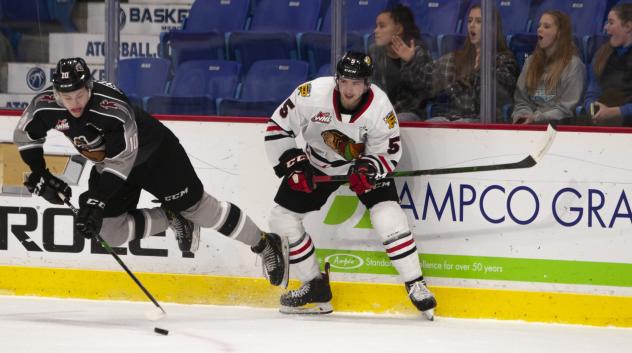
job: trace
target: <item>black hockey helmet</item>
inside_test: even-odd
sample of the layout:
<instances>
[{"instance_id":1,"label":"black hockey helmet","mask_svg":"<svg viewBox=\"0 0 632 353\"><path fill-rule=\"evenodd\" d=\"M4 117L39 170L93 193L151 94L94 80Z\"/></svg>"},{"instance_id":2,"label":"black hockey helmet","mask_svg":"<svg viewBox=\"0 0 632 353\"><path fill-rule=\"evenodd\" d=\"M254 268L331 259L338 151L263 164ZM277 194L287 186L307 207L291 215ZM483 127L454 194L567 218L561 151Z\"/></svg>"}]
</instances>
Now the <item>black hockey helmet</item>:
<instances>
[{"instance_id":1,"label":"black hockey helmet","mask_svg":"<svg viewBox=\"0 0 632 353\"><path fill-rule=\"evenodd\" d=\"M65 58L60 60L57 64L56 69L51 78L52 83L55 90L61 92L69 92L77 90L83 87L91 88L92 79L90 71L84 59L76 57L78 58Z\"/></svg>"},{"instance_id":2,"label":"black hockey helmet","mask_svg":"<svg viewBox=\"0 0 632 353\"><path fill-rule=\"evenodd\" d=\"M367 80L370 78L373 72L373 63L371 57L367 54L360 52L349 51L339 60L336 66L336 78L362 79Z\"/></svg>"}]
</instances>

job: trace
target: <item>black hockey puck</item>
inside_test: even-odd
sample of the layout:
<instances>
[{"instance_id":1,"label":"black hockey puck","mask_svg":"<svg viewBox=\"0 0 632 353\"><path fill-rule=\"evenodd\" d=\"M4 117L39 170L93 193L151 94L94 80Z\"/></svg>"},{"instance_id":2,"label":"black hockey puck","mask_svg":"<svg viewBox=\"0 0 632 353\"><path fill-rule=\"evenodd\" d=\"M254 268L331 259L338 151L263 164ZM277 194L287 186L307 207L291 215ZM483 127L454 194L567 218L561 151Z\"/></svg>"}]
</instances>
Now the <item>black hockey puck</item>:
<instances>
[{"instance_id":1,"label":"black hockey puck","mask_svg":"<svg viewBox=\"0 0 632 353\"><path fill-rule=\"evenodd\" d=\"M168 335L169 333L169 331L168 330L157 327L155 327L154 330L154 332L162 335Z\"/></svg>"}]
</instances>

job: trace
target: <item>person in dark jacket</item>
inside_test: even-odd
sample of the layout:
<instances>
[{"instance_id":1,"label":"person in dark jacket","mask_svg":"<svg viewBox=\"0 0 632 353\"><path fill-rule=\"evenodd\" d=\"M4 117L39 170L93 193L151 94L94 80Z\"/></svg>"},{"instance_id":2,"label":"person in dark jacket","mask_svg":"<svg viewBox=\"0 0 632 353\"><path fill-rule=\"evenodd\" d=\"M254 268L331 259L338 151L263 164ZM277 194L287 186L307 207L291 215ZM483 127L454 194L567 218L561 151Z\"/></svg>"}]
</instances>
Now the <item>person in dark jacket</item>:
<instances>
[{"instance_id":1,"label":"person in dark jacket","mask_svg":"<svg viewBox=\"0 0 632 353\"><path fill-rule=\"evenodd\" d=\"M374 30L375 43L370 46L369 53L373 59L374 71L371 81L386 92L394 107L399 121L417 121L425 119L425 104L431 93L431 75L427 75L426 65L432 65L432 58L420 36L420 31L415 22L413 14L409 7L402 5L397 5L392 8L382 11L376 18L376 26Z\"/></svg>"},{"instance_id":2,"label":"person in dark jacket","mask_svg":"<svg viewBox=\"0 0 632 353\"><path fill-rule=\"evenodd\" d=\"M610 10L605 28L610 40L598 50L588 73L588 85L585 95L584 107L592 119L593 124L600 125L615 125L632 126L632 4L626 3L616 5Z\"/></svg>"}]
</instances>

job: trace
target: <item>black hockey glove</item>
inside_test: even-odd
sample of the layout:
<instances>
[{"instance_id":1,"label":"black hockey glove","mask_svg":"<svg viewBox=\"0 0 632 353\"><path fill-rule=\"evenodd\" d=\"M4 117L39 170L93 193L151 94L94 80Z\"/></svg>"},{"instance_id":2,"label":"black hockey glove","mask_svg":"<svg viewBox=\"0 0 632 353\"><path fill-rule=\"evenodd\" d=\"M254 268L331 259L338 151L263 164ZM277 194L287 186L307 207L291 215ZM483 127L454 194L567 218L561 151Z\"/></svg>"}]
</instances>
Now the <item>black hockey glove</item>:
<instances>
[{"instance_id":1,"label":"black hockey glove","mask_svg":"<svg viewBox=\"0 0 632 353\"><path fill-rule=\"evenodd\" d=\"M279 176L286 175L286 181L291 189L297 191L311 193L315 187L313 179L314 170L308 159L306 154L300 149L292 149L283 153L279 159L280 163L275 167L275 171Z\"/></svg>"},{"instance_id":2,"label":"black hockey glove","mask_svg":"<svg viewBox=\"0 0 632 353\"><path fill-rule=\"evenodd\" d=\"M70 188L67 183L52 175L47 168L40 172L32 172L28 177L24 184L31 193L42 197L52 204L64 204L63 200L59 195L60 192L65 198L70 198L72 193Z\"/></svg>"},{"instance_id":3,"label":"black hockey glove","mask_svg":"<svg viewBox=\"0 0 632 353\"><path fill-rule=\"evenodd\" d=\"M95 198L88 198L85 205L81 207L77 216L75 219L75 227L78 233L89 239L94 238L96 234L99 234L102 226L105 203Z\"/></svg>"}]
</instances>

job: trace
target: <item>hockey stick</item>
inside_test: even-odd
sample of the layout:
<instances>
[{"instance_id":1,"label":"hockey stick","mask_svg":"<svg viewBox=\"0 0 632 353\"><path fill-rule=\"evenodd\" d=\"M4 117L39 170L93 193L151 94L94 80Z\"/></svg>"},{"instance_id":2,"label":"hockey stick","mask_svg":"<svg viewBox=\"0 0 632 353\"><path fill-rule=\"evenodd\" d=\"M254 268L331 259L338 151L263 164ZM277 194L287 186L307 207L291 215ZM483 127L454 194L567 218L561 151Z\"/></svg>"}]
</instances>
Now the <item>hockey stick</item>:
<instances>
[{"instance_id":1,"label":"hockey stick","mask_svg":"<svg viewBox=\"0 0 632 353\"><path fill-rule=\"evenodd\" d=\"M140 281L131 271L111 247L99 234L95 234L95 238L107 252L113 256L114 258L130 277L159 310L153 309L145 312L145 316L149 319L153 321L161 319L166 315L166 311L162 307L152 295L144 286ZM79 210L70 202L70 199L62 194L60 196L65 204L70 208L75 216L78 215Z\"/></svg>"},{"instance_id":2,"label":"hockey stick","mask_svg":"<svg viewBox=\"0 0 632 353\"><path fill-rule=\"evenodd\" d=\"M499 164L446 168L428 169L408 171L397 171L378 176L378 179L394 177L404 177L426 175L453 174L499 170L518 169L529 168L535 166L549 149L553 142L557 131L553 125L549 124L545 134L543 143L539 149L525 158L517 162ZM326 175L322 176L314 176L314 182L318 183L329 182L339 182L348 181L348 175L337 175L331 176Z\"/></svg>"}]
</instances>

